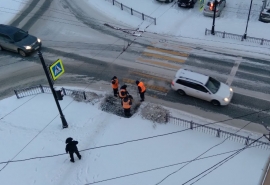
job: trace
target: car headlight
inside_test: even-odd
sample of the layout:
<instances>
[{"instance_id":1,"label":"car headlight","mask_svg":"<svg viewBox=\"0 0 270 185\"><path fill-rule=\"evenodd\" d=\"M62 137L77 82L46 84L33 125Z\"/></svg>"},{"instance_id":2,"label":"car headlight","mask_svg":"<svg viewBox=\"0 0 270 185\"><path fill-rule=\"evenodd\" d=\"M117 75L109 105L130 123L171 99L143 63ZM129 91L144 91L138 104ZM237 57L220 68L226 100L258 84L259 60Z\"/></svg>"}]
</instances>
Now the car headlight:
<instances>
[{"instance_id":1,"label":"car headlight","mask_svg":"<svg viewBox=\"0 0 270 185\"><path fill-rule=\"evenodd\" d=\"M230 100L228 98L224 98L224 101L227 102Z\"/></svg>"},{"instance_id":2,"label":"car headlight","mask_svg":"<svg viewBox=\"0 0 270 185\"><path fill-rule=\"evenodd\" d=\"M37 40L39 44L41 41L42 40L38 38Z\"/></svg>"},{"instance_id":3,"label":"car headlight","mask_svg":"<svg viewBox=\"0 0 270 185\"><path fill-rule=\"evenodd\" d=\"M29 50L33 47L29 46L25 46L24 45L25 49Z\"/></svg>"},{"instance_id":4,"label":"car headlight","mask_svg":"<svg viewBox=\"0 0 270 185\"><path fill-rule=\"evenodd\" d=\"M233 90L234 89L230 88L230 92L233 92Z\"/></svg>"}]
</instances>

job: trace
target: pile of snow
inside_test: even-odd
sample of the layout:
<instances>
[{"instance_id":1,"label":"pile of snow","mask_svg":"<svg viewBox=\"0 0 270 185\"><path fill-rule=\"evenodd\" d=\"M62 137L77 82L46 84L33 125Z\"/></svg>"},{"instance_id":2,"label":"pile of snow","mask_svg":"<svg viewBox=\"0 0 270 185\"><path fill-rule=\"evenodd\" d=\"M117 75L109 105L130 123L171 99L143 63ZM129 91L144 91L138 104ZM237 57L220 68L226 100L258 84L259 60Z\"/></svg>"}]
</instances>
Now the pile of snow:
<instances>
[{"instance_id":1,"label":"pile of snow","mask_svg":"<svg viewBox=\"0 0 270 185\"><path fill-rule=\"evenodd\" d=\"M102 111L115 114L116 115L123 117L125 117L124 114L123 108L121 104L121 99L117 97L115 97L111 95L106 95L106 96L102 102L101 101L100 107ZM135 114L138 109L140 105L140 103L133 99L131 107L131 113L132 115Z\"/></svg>"},{"instance_id":2,"label":"pile of snow","mask_svg":"<svg viewBox=\"0 0 270 185\"><path fill-rule=\"evenodd\" d=\"M142 108L141 111L141 116L145 119L149 120L155 123L167 123L168 121L169 111L163 107L162 106L150 103L146 103L148 104Z\"/></svg>"},{"instance_id":3,"label":"pile of snow","mask_svg":"<svg viewBox=\"0 0 270 185\"><path fill-rule=\"evenodd\" d=\"M94 92L85 92L86 99L85 99L83 94L82 93L82 92L77 91L79 92L74 91L71 95L75 101L82 102L89 102L93 104L94 104L100 101L103 97L103 95L102 94L98 94Z\"/></svg>"}]
</instances>

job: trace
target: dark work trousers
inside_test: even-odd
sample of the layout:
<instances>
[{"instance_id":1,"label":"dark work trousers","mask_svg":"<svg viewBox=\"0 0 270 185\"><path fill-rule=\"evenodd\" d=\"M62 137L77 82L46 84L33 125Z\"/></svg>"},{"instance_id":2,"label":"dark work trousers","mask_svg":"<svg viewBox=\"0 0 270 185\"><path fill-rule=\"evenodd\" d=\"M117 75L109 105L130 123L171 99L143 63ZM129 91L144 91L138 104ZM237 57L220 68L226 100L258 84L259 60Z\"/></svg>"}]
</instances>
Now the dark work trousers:
<instances>
[{"instance_id":1,"label":"dark work trousers","mask_svg":"<svg viewBox=\"0 0 270 185\"><path fill-rule=\"evenodd\" d=\"M131 116L130 112L130 108L128 109L124 109L124 113L126 117L130 117Z\"/></svg>"},{"instance_id":2,"label":"dark work trousers","mask_svg":"<svg viewBox=\"0 0 270 185\"><path fill-rule=\"evenodd\" d=\"M116 97L118 97L118 88L114 88L116 89L113 89L114 95Z\"/></svg>"},{"instance_id":3,"label":"dark work trousers","mask_svg":"<svg viewBox=\"0 0 270 185\"><path fill-rule=\"evenodd\" d=\"M146 91L142 92L140 94L141 101L144 101L145 97L144 95Z\"/></svg>"},{"instance_id":4,"label":"dark work trousers","mask_svg":"<svg viewBox=\"0 0 270 185\"><path fill-rule=\"evenodd\" d=\"M69 160L74 162L74 159L73 154L75 153L79 159L81 159L81 155L80 155L79 151L75 151L73 152L69 152L71 160Z\"/></svg>"}]
</instances>

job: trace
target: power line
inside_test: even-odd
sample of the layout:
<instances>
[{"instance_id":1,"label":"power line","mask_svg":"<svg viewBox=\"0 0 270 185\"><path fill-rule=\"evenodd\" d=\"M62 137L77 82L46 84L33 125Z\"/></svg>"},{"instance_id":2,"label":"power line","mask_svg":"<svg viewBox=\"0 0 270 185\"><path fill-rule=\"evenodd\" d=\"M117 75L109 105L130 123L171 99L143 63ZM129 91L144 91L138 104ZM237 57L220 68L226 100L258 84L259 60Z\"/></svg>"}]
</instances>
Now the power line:
<instances>
[{"instance_id":1,"label":"power line","mask_svg":"<svg viewBox=\"0 0 270 185\"><path fill-rule=\"evenodd\" d=\"M180 168L169 174L161 180L156 184L154 185L158 185L160 184L169 177L174 174L178 172L184 168L192 162L199 158L200 157L214 148L221 145L222 144L227 140L233 136L231 135L227 137L223 140L223 141L211 147L199 155L189 162L185 164L185 165ZM233 134L235 134L239 132L246 127L251 123L251 121L249 122L239 129ZM257 118L259 115L258 113L258 115ZM268 117L270 116L265 116Z\"/></svg>"},{"instance_id":2,"label":"power line","mask_svg":"<svg viewBox=\"0 0 270 185\"><path fill-rule=\"evenodd\" d=\"M204 173L208 171L209 172L200 178L196 181L191 184L193 184L201 179L212 172L219 167L227 162L240 153L256 142L262 138L264 136L262 136L252 142L246 146L240 149L234 153L227 157L221 161L217 163L211 167L206 170L202 172L196 176L190 179L181 185L184 185L196 178ZM210 170L211 170L210 172L209 170Z\"/></svg>"}]
</instances>

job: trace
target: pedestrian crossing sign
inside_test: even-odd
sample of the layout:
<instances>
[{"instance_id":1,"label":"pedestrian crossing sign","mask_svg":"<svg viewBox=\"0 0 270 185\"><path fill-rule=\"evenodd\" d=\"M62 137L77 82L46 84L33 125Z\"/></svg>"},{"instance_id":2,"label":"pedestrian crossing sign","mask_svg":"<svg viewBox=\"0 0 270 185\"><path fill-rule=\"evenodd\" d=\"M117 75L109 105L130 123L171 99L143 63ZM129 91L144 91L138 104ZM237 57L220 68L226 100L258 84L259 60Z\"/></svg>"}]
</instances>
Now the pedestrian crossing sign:
<instances>
[{"instance_id":1,"label":"pedestrian crossing sign","mask_svg":"<svg viewBox=\"0 0 270 185\"><path fill-rule=\"evenodd\" d=\"M50 65L49 70L50 68L51 75L54 81L55 80L58 78L65 72L62 61L63 60L59 59L57 61Z\"/></svg>"}]
</instances>

